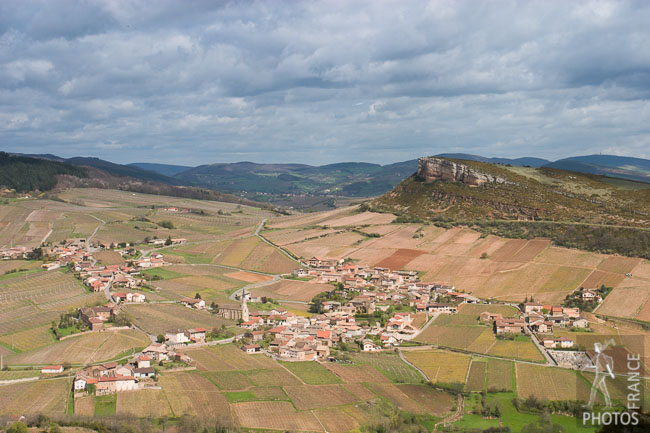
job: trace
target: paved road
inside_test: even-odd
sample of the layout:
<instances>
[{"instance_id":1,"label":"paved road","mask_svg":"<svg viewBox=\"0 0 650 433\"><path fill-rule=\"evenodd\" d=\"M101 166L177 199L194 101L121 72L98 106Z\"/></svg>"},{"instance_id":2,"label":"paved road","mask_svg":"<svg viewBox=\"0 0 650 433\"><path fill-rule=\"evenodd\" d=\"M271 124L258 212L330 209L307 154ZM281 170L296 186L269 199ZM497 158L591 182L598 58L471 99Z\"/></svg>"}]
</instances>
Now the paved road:
<instances>
[{"instance_id":1,"label":"paved road","mask_svg":"<svg viewBox=\"0 0 650 433\"><path fill-rule=\"evenodd\" d=\"M539 341L536 336L529 327L527 327L530 338L547 360L547 364L555 366L557 366L557 362L550 356L543 346Z\"/></svg>"}]
</instances>

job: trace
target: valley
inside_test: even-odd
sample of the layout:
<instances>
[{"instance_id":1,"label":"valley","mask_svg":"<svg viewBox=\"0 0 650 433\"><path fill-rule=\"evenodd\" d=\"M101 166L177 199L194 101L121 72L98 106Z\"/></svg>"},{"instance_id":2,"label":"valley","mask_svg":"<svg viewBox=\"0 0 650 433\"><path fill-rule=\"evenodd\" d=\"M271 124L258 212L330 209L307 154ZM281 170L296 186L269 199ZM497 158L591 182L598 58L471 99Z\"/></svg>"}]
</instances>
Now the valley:
<instances>
[{"instance_id":1,"label":"valley","mask_svg":"<svg viewBox=\"0 0 650 433\"><path fill-rule=\"evenodd\" d=\"M43 391L50 396L27 405L3 404L0 416L41 413L132 416L177 419L184 415L239 428L344 432L406 410L430 427L451 418L456 426L495 426L497 421L475 414L478 392L487 391L487 401L501 405L505 419L535 421L535 416L518 413L512 399L533 396L547 401L584 399L589 375L550 363L527 333L510 340L501 338L490 323L478 319L482 313L498 314L509 320L525 316L519 305L533 300L541 305L559 305L579 289L607 288L607 297L590 312L584 312L590 332L572 332L573 328L557 326L549 336L570 338L582 347L589 341L614 338L631 352L649 342L650 262L646 259L605 254L555 246L549 238L508 239L460 225L447 228L427 222L402 222L399 215L369 211L365 206L348 206L322 212L286 215L240 204L184 199L114 190L78 188L57 192L57 200L14 198L1 205L0 237L4 247L66 244L69 239L87 239L96 260L108 266L121 266L140 257L163 254L165 266L141 270L144 285L130 289L146 295L145 303L123 303L119 315L131 322L131 328L88 332L60 340L51 331L60 316L79 308L106 305L105 292L93 293L65 267L49 271L41 268L42 260L2 260L0 282L0 351L4 369L0 374L0 391L9 391L22 402ZM410 272L419 282L476 299L478 304L461 301L456 314L421 312L412 298L375 301L390 308L388 315L409 315L416 330L414 338L391 345L379 340L386 332L329 343L328 356L291 362L273 349L274 341L283 336L300 340L298 331L282 335L283 320L299 324L318 313L311 312L313 298L337 290L336 279L327 282L319 272L297 277L294 271L301 266L309 271L313 257L335 258L350 267ZM86 367L126 363L172 329L203 329L214 335L203 346L184 343L177 347L189 360L156 363L153 387L104 395L71 396L71 385ZM237 311L245 288L251 314L272 324L252 327L245 321L221 315L223 311ZM62 364L64 372L52 380L38 370L49 364ZM571 431L584 431L566 416L554 413L553 420ZM182 303L191 298L205 301L206 309L189 308ZM366 329L374 317L358 313L356 323ZM239 349L257 344L266 354L249 354ZM534 386L540 379L554 386L540 390ZM136 251L134 256L124 256L122 244ZM167 239L183 239L182 244L165 245ZM274 338L254 339L257 331ZM366 352L366 340L378 348ZM369 289L353 289L361 297ZM458 401L465 400L459 413Z\"/></svg>"}]
</instances>

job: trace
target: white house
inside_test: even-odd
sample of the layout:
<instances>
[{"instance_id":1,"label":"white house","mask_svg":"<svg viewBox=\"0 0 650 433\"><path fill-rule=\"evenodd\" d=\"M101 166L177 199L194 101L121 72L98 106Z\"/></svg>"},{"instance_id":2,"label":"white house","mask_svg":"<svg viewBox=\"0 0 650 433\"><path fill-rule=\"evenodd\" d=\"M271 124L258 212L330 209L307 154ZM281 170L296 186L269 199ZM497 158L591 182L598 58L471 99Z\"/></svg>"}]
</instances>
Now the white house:
<instances>
[{"instance_id":1,"label":"white house","mask_svg":"<svg viewBox=\"0 0 650 433\"><path fill-rule=\"evenodd\" d=\"M186 335L185 331L178 329L172 330L167 331L165 335L165 339L171 344L180 344L185 343L190 341L189 337Z\"/></svg>"},{"instance_id":2,"label":"white house","mask_svg":"<svg viewBox=\"0 0 650 433\"><path fill-rule=\"evenodd\" d=\"M374 352L380 350L380 348L370 340L364 340L363 343L363 351L368 352Z\"/></svg>"}]
</instances>

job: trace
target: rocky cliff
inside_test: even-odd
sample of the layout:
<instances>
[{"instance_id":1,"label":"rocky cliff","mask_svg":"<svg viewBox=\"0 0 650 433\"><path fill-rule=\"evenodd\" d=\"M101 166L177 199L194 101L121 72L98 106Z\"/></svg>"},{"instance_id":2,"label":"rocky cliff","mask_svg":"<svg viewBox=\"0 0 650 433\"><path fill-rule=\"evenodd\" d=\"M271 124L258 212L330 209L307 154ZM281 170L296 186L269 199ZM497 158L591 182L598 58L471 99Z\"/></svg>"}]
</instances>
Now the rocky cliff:
<instances>
[{"instance_id":1,"label":"rocky cliff","mask_svg":"<svg viewBox=\"0 0 650 433\"><path fill-rule=\"evenodd\" d=\"M479 172L463 164L444 159L432 157L423 157L419 159L417 176L427 182L442 180L461 182L470 186L480 186L487 183L506 183L506 179L496 176Z\"/></svg>"}]
</instances>

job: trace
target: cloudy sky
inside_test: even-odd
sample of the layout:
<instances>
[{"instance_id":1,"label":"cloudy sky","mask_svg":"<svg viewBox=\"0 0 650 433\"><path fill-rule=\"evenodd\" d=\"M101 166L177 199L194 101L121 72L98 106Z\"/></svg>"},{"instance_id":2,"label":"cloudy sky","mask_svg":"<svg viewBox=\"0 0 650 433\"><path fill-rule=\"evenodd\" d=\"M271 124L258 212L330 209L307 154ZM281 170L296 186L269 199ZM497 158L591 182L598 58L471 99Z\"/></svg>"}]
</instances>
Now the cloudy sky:
<instances>
[{"instance_id":1,"label":"cloudy sky","mask_svg":"<svg viewBox=\"0 0 650 433\"><path fill-rule=\"evenodd\" d=\"M95 156L121 163L143 161L193 165L235 161L328 163L342 161L392 162L443 152L464 152L492 156L537 156L551 159L599 152L650 158L650 2L570 1L321 1L126 1L4 0L0 2L0 150L73 156Z\"/></svg>"}]
</instances>

